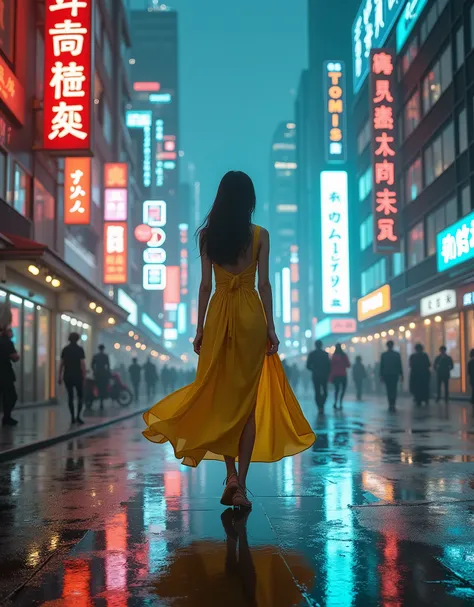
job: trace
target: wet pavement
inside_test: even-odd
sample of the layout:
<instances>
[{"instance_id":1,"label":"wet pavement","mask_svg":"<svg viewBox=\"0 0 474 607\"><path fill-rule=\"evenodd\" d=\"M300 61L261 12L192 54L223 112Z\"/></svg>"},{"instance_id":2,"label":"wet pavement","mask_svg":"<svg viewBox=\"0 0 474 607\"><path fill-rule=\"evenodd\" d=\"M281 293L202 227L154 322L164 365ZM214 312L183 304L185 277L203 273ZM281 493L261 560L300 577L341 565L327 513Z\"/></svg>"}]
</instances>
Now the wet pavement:
<instances>
[{"instance_id":1,"label":"wet pavement","mask_svg":"<svg viewBox=\"0 0 474 607\"><path fill-rule=\"evenodd\" d=\"M326 416L317 418L309 399L303 406L319 437L313 448L297 457L270 465L257 464L250 468L249 485L254 494L254 509L247 518L219 506L224 471L221 463L205 462L196 470L180 467L168 447L153 445L141 437L142 424L139 417L0 465L0 557L0 597L6 605L101 607L182 606L257 606L282 607L305 605L331 607L474 606L474 423L470 405L455 403L418 409L406 400L395 414L388 413L383 402L347 403L343 412L328 411Z\"/></svg>"}]
</instances>

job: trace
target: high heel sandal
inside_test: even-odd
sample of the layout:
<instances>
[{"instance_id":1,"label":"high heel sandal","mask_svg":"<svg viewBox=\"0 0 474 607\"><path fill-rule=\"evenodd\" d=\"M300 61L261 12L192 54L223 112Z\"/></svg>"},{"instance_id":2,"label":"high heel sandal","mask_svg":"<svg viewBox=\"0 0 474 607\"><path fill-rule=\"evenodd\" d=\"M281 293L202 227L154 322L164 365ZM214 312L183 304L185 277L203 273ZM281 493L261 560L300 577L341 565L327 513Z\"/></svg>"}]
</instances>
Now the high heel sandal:
<instances>
[{"instance_id":1,"label":"high heel sandal","mask_svg":"<svg viewBox=\"0 0 474 607\"><path fill-rule=\"evenodd\" d=\"M239 489L239 484L237 474L233 473L228 477L224 481L226 486L223 493L220 503L226 506L233 506L233 499L235 492Z\"/></svg>"},{"instance_id":2,"label":"high heel sandal","mask_svg":"<svg viewBox=\"0 0 474 607\"><path fill-rule=\"evenodd\" d=\"M248 510L252 509L252 503L247 497L247 491L239 483L238 487L233 496L233 504L234 508L239 508Z\"/></svg>"}]
</instances>

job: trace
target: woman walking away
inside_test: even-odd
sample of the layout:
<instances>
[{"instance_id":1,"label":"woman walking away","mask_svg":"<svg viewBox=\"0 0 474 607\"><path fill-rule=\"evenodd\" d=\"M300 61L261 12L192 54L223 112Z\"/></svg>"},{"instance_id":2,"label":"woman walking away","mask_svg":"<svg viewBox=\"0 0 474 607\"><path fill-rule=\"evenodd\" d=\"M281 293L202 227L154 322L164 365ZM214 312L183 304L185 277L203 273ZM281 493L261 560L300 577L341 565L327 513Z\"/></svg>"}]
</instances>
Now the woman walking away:
<instances>
[{"instance_id":1,"label":"woman walking away","mask_svg":"<svg viewBox=\"0 0 474 607\"><path fill-rule=\"evenodd\" d=\"M467 366L467 372L472 390L471 400L471 404L474 405L474 349L471 349L470 354L470 359Z\"/></svg>"},{"instance_id":2,"label":"woman walking away","mask_svg":"<svg viewBox=\"0 0 474 607\"><path fill-rule=\"evenodd\" d=\"M184 464L195 467L204 459L225 460L227 471L226 486L220 503L237 507L252 508L246 492L246 480L250 462L274 462L305 450L313 444L315 437L286 378L278 353L279 342L274 327L272 305L272 292L269 280L269 233L251 223L255 205L255 191L251 179L243 172L229 172L221 181L213 207L199 232L202 272L198 310L198 324L194 347L199 359L196 382L164 398L143 416L147 425L144 436L155 443L172 442L176 457ZM212 269L216 280L215 293L209 305L212 287ZM258 268L258 294L255 288L255 280ZM236 457L240 464L237 472Z\"/></svg>"},{"instance_id":3,"label":"woman walking away","mask_svg":"<svg viewBox=\"0 0 474 607\"><path fill-rule=\"evenodd\" d=\"M335 397L334 408L337 409L339 404L339 408L342 409L342 405L347 386L347 369L351 367L348 357L344 352L340 344L336 344L335 352L331 360L331 366L330 381L335 385Z\"/></svg>"},{"instance_id":4,"label":"woman walking away","mask_svg":"<svg viewBox=\"0 0 474 607\"><path fill-rule=\"evenodd\" d=\"M362 393L364 380L367 378L367 373L364 365L362 362L362 357L357 355L356 361L352 369L352 373L354 382L356 387L356 397L358 401L362 401Z\"/></svg>"},{"instance_id":5,"label":"woman walking away","mask_svg":"<svg viewBox=\"0 0 474 607\"><path fill-rule=\"evenodd\" d=\"M416 344L414 353L410 356L409 364L410 366L410 391L413 396L416 403L419 407L424 402L429 405L430 391L430 370L431 364L428 356L424 351L424 347L420 344Z\"/></svg>"}]
</instances>

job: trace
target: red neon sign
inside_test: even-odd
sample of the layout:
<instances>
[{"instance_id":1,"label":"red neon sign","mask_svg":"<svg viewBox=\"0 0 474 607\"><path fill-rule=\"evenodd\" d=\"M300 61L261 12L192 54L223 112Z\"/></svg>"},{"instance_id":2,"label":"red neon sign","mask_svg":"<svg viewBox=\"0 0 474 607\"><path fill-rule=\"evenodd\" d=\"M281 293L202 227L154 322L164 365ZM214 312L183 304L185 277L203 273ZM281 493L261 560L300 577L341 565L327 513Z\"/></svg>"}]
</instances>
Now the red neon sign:
<instances>
[{"instance_id":1,"label":"red neon sign","mask_svg":"<svg viewBox=\"0 0 474 607\"><path fill-rule=\"evenodd\" d=\"M180 266L168 266L166 269L166 286L164 292L164 303L165 307L168 305L178 305L180 302Z\"/></svg>"},{"instance_id":2,"label":"red neon sign","mask_svg":"<svg viewBox=\"0 0 474 607\"><path fill-rule=\"evenodd\" d=\"M0 55L0 97L16 119L23 125L25 121L25 93L23 88L19 81L8 65Z\"/></svg>"},{"instance_id":3,"label":"red neon sign","mask_svg":"<svg viewBox=\"0 0 474 607\"><path fill-rule=\"evenodd\" d=\"M104 284L114 285L127 283L128 267L127 227L127 222L110 222L104 224Z\"/></svg>"},{"instance_id":4,"label":"red neon sign","mask_svg":"<svg viewBox=\"0 0 474 607\"><path fill-rule=\"evenodd\" d=\"M374 248L377 253L391 253L399 251L400 239L398 226L399 204L397 188L395 184L395 165L397 153L394 98L395 84L395 51L388 49L372 49L370 58L371 82L370 112L372 127L373 199L374 227Z\"/></svg>"},{"instance_id":5,"label":"red neon sign","mask_svg":"<svg viewBox=\"0 0 474 607\"><path fill-rule=\"evenodd\" d=\"M44 115L44 146L46 150L66 155L78 155L91 152L91 93L92 75L91 71L92 43L91 33L92 27L92 0L45 0L45 70Z\"/></svg>"},{"instance_id":6,"label":"red neon sign","mask_svg":"<svg viewBox=\"0 0 474 607\"><path fill-rule=\"evenodd\" d=\"M134 91L139 92L155 92L159 91L161 87L159 82L134 82L133 87Z\"/></svg>"}]
</instances>

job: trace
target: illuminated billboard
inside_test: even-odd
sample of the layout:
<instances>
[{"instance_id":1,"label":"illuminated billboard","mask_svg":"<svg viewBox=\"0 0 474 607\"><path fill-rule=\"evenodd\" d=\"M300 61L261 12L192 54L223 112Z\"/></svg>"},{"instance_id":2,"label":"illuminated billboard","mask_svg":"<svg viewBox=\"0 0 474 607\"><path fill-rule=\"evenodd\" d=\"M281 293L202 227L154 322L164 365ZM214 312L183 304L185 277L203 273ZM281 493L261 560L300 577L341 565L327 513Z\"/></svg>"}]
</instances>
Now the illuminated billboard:
<instances>
[{"instance_id":1,"label":"illuminated billboard","mask_svg":"<svg viewBox=\"0 0 474 607\"><path fill-rule=\"evenodd\" d=\"M437 234L437 264L438 272L442 272L474 258L474 211Z\"/></svg>"},{"instance_id":2,"label":"illuminated billboard","mask_svg":"<svg viewBox=\"0 0 474 607\"><path fill-rule=\"evenodd\" d=\"M123 284L127 283L128 273L128 258L127 235L127 223L123 222L108 222L104 224L104 273L103 280L104 284L112 285Z\"/></svg>"},{"instance_id":3,"label":"illuminated billboard","mask_svg":"<svg viewBox=\"0 0 474 607\"><path fill-rule=\"evenodd\" d=\"M399 203L396 179L396 168L397 148L396 144L395 81L395 54L393 50L387 49L376 49L371 52L370 112L372 147L373 187L372 191L373 201L374 231L374 250L378 253L393 253L400 251L399 216Z\"/></svg>"},{"instance_id":4,"label":"illuminated billboard","mask_svg":"<svg viewBox=\"0 0 474 607\"><path fill-rule=\"evenodd\" d=\"M353 84L355 94L359 91L369 73L370 57L371 50L383 46L405 4L403 0L363 0L352 27Z\"/></svg>"},{"instance_id":5,"label":"illuminated billboard","mask_svg":"<svg viewBox=\"0 0 474 607\"><path fill-rule=\"evenodd\" d=\"M67 225L89 225L91 218L91 157L68 157L65 159L64 174L64 223Z\"/></svg>"},{"instance_id":6,"label":"illuminated billboard","mask_svg":"<svg viewBox=\"0 0 474 607\"><path fill-rule=\"evenodd\" d=\"M423 10L428 3L428 0L407 0L405 7L399 20L396 29L396 39L397 53L401 50L409 36Z\"/></svg>"},{"instance_id":7,"label":"illuminated billboard","mask_svg":"<svg viewBox=\"0 0 474 607\"><path fill-rule=\"evenodd\" d=\"M345 162L347 158L347 130L346 121L345 66L343 61L326 61L323 65L323 88L325 99L325 153L327 162Z\"/></svg>"},{"instance_id":8,"label":"illuminated billboard","mask_svg":"<svg viewBox=\"0 0 474 607\"><path fill-rule=\"evenodd\" d=\"M71 1L57 0L45 0L44 61L44 125L43 146L47 151L59 153L65 156L85 154L90 153L92 146L91 130L92 126L92 35L92 0Z\"/></svg>"},{"instance_id":9,"label":"illuminated billboard","mask_svg":"<svg viewBox=\"0 0 474 607\"><path fill-rule=\"evenodd\" d=\"M322 257L322 283L323 313L328 314L346 314L350 312L349 244L348 215L348 176L346 171L322 171L320 176L321 188L321 235Z\"/></svg>"},{"instance_id":10,"label":"illuminated billboard","mask_svg":"<svg viewBox=\"0 0 474 607\"><path fill-rule=\"evenodd\" d=\"M143 161L142 178L143 186L147 188L151 186L152 180L152 112L148 110L128 110L126 113L126 127L133 129L143 129L143 149L142 153L143 157Z\"/></svg>"},{"instance_id":11,"label":"illuminated billboard","mask_svg":"<svg viewBox=\"0 0 474 607\"><path fill-rule=\"evenodd\" d=\"M163 200L148 200L143 203L143 223L151 227L162 227L166 225L166 202Z\"/></svg>"},{"instance_id":12,"label":"illuminated billboard","mask_svg":"<svg viewBox=\"0 0 474 607\"><path fill-rule=\"evenodd\" d=\"M359 299L358 302L358 319L360 322L384 313L391 310L391 292L390 285L385 285L380 288Z\"/></svg>"}]
</instances>

